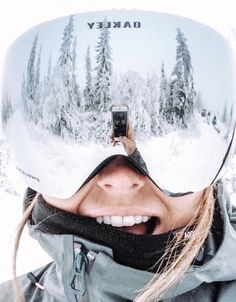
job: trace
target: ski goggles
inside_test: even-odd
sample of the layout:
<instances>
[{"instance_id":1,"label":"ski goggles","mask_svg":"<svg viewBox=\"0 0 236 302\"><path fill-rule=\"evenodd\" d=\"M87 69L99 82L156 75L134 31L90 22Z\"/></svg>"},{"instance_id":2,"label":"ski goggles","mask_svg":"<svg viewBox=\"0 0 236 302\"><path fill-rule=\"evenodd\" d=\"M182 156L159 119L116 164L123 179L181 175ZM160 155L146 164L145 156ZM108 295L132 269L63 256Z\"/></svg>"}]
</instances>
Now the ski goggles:
<instances>
[{"instance_id":1,"label":"ski goggles","mask_svg":"<svg viewBox=\"0 0 236 302\"><path fill-rule=\"evenodd\" d=\"M204 189L221 177L235 149L235 63L234 54L229 42L216 31L204 25L186 18L161 13L135 10L109 10L103 11L81 13L53 20L32 28L15 41L10 48L6 60L3 85L3 95L1 107L2 126L10 152L18 170L29 187L43 194L60 198L70 198L87 181L118 155L124 156L146 175L164 192L172 196L178 196ZM122 144L112 145L110 138L110 132L114 140L118 141L120 136L128 136L128 126L131 120L136 145L147 167L148 173L139 163L128 156Z\"/></svg>"}]
</instances>

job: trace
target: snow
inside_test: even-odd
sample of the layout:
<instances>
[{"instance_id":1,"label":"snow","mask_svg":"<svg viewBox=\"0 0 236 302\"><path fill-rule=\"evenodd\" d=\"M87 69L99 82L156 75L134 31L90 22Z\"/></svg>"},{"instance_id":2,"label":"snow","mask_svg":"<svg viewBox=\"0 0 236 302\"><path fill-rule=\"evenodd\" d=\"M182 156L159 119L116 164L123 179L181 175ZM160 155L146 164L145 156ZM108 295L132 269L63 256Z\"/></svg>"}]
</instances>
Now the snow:
<instances>
[{"instance_id":1,"label":"snow","mask_svg":"<svg viewBox=\"0 0 236 302\"><path fill-rule=\"evenodd\" d=\"M138 147L147 165L151 177L155 175L155 180L158 185L165 190L177 193L179 192L198 191L207 186L213 180L212 177L217 174L226 152L226 142L220 138L214 128L203 122L199 122L198 127L194 132L191 128L189 136L186 131L172 132L163 137L150 139L149 141L144 144L139 144Z\"/></svg>"},{"instance_id":2,"label":"snow","mask_svg":"<svg viewBox=\"0 0 236 302\"><path fill-rule=\"evenodd\" d=\"M11 140L7 141L11 145L13 150L17 150L17 154L13 157L21 171L27 172L31 177L24 175L26 182L33 188L48 195L67 198L75 193L89 175L103 160L112 155L118 153L125 154L124 149L120 146L114 149L113 147L104 147L100 144L92 143L88 143L80 145L75 143L66 143L59 137L51 135L48 131L43 130L39 127L35 126L33 123L29 125L23 120L20 111L16 111L12 116L9 125L8 133ZM15 128L19 131L20 135L15 135ZM37 159L35 161L35 154Z\"/></svg>"},{"instance_id":3,"label":"snow","mask_svg":"<svg viewBox=\"0 0 236 302\"><path fill-rule=\"evenodd\" d=\"M92 137L84 142L75 142L67 141L32 123L26 121L23 117L20 110L16 110L11 117L9 122L7 131L8 135L8 142L12 149L17 153L12 155L16 163L17 168L21 171L22 175L29 186L39 192L56 197L68 198L74 194L87 178L94 169L106 158L115 154L125 154L123 147L121 145L114 147L110 144L104 144L97 142ZM223 125L220 133L217 132L213 125L206 123L199 114L194 129L180 130L168 133L167 135L158 137L154 136L145 138L136 138L136 143L148 168L151 177L158 185L164 189L175 193L179 192L198 191L207 186L213 179L220 167L225 155L227 148L229 142L224 138L224 129ZM90 127L89 123L81 123L84 130L84 136L89 135L86 130ZM21 135L15 135L16 128Z\"/></svg>"}]
</instances>

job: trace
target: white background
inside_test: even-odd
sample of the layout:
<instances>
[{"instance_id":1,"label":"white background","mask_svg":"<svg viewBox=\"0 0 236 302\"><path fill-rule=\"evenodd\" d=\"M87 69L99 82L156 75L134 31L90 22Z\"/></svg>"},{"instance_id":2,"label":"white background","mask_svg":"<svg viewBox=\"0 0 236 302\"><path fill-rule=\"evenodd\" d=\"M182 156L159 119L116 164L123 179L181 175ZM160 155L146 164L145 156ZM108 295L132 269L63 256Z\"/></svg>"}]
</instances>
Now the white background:
<instances>
[{"instance_id":1,"label":"white background","mask_svg":"<svg viewBox=\"0 0 236 302\"><path fill-rule=\"evenodd\" d=\"M171 13L188 17L200 21L217 29L229 37L233 33L232 29L236 27L236 22L235 1L231 0L219 1L215 0L200 0L196 1L182 0L141 0L121 0L117 1L107 0L86 0L82 1L76 0L9 0L5 1L1 1L0 8L0 72L2 72L4 58L7 48L14 39L26 30L33 26L50 19L61 16L83 11L99 10L115 8L138 9L153 10ZM1 282L11 277L11 266L10 262L11 256L11 246L14 236L14 231L21 216L21 197L12 197L8 194L1 194L0 199L0 282ZM26 272L45 263L49 259L33 240L28 240L27 231L24 235L20 248L18 271L20 273ZM19 182L19 189L20 195L23 194L24 186Z\"/></svg>"}]
</instances>

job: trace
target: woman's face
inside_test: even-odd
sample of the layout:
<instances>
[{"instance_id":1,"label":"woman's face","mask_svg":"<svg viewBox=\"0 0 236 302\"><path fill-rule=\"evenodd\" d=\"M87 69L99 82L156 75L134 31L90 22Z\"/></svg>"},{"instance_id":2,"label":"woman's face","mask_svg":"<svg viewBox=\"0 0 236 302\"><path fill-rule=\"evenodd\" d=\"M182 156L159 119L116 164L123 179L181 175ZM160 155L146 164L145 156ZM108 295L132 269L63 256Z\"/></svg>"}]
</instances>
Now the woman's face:
<instances>
[{"instance_id":1,"label":"woman's face","mask_svg":"<svg viewBox=\"0 0 236 302\"><path fill-rule=\"evenodd\" d=\"M170 197L165 194L146 176L142 174L122 157L118 156L110 163L74 195L68 199L59 199L44 195L44 199L50 204L58 208L77 214L94 218L100 223L110 224L124 231L137 234L146 234L148 225L145 221L149 217L153 217L152 221L156 221L151 231L153 235L164 233L174 229L180 228L185 226L190 222L197 210L203 191L179 197Z\"/></svg>"}]
</instances>

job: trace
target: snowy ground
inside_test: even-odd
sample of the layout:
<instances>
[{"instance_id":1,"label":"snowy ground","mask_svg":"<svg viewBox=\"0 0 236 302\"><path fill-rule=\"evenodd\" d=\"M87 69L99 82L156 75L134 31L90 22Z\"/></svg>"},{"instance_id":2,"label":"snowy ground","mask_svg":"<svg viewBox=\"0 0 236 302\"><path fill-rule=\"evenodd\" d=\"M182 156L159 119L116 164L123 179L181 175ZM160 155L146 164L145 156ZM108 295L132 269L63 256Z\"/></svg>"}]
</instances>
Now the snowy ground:
<instances>
[{"instance_id":1,"label":"snowy ground","mask_svg":"<svg viewBox=\"0 0 236 302\"><path fill-rule=\"evenodd\" d=\"M17 226L21 219L22 207L22 197L24 193L25 185L15 172L13 163L9 163L6 170L0 173L0 211L1 215L0 224L0 236L1 240L0 247L0 283L12 277L11 269L12 249L14 238L14 234ZM22 274L40 266L50 261L49 257L41 248L36 241L28 236L27 230L25 230L21 241L18 260L18 269L17 267L18 274ZM235 156L225 175L226 183L232 199L236 204L236 158ZM4 160L4 156L2 156L2 160ZM0 151L4 150L2 147Z\"/></svg>"},{"instance_id":2,"label":"snowy ground","mask_svg":"<svg viewBox=\"0 0 236 302\"><path fill-rule=\"evenodd\" d=\"M80 140L76 141L67 140L52 134L44 128L33 123L27 122L20 111L16 110L12 115L8 122L7 130L8 142L11 146L12 150L17 150L15 157L16 164L19 168L29 186L40 192L44 192L44 194L61 198L68 198L73 195L96 167L104 160L108 157L114 154L126 154L122 145L113 147L112 144L105 144L102 136L99 142L92 137L87 141ZM176 192L198 191L207 186L212 180L212 175L216 175L219 169L219 165L224 157L229 143L229 139L227 135L227 126L219 124L220 133L217 132L214 126L204 121L203 117L196 113L194 124L187 129L181 130L171 131L165 136L138 137L136 140L138 148L147 166L152 179L161 187L167 191ZM16 129L21 135L16 135ZM89 128L89 122L88 127L84 126L84 130ZM37 154L37 160L35 160L35 154ZM193 162L193 166L188 164ZM87 130L84 136L87 136ZM63 185L60 183L63 179Z\"/></svg>"}]
</instances>

